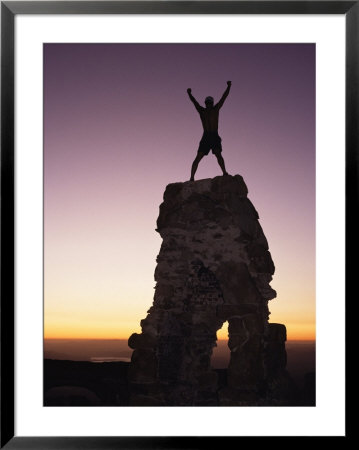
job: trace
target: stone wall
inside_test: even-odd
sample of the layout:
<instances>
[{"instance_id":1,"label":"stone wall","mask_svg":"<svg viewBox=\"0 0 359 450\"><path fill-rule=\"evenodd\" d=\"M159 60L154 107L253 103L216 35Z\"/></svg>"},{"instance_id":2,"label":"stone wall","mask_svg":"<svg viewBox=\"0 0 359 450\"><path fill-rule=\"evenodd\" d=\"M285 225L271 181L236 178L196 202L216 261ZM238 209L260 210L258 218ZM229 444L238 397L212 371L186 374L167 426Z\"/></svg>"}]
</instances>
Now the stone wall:
<instances>
[{"instance_id":1,"label":"stone wall","mask_svg":"<svg viewBox=\"0 0 359 450\"><path fill-rule=\"evenodd\" d=\"M235 175L182 183L175 183L167 186L157 222L157 229L163 240L157 260L155 275L156 284L154 300L146 318L141 321L142 333L132 335L129 339L129 346L134 349L129 372L132 405L196 406L281 404L281 392L274 380L283 379L285 364L285 326L278 324L268 324L268 301L276 297L276 293L269 284L275 269L268 247L267 240L260 225L258 213L247 196L247 188L241 176ZM212 349L216 344L216 334L226 320L229 324L229 346L231 354L227 375L227 386L219 389L216 371L211 368Z\"/></svg>"}]
</instances>

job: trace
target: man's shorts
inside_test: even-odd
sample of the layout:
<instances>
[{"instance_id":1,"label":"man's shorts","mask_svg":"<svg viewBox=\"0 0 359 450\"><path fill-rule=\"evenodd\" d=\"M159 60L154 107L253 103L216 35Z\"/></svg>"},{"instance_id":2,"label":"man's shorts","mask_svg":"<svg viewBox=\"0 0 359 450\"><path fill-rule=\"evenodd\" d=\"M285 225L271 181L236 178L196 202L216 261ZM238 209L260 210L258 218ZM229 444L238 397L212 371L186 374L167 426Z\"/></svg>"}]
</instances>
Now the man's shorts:
<instances>
[{"instance_id":1,"label":"man's shorts","mask_svg":"<svg viewBox=\"0 0 359 450\"><path fill-rule=\"evenodd\" d=\"M198 152L200 152L206 155L208 155L210 150L212 150L213 155L214 154L223 152L222 151L221 138L218 134L218 132L204 132L204 133L199 144Z\"/></svg>"}]
</instances>

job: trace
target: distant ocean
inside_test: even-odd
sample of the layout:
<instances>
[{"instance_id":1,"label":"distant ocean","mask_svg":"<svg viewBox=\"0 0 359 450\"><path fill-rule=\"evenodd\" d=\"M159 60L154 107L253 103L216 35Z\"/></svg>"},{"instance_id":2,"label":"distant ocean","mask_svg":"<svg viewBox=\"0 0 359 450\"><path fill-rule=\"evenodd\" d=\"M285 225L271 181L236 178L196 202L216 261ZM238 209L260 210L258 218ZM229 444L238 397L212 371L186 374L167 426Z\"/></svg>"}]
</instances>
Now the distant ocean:
<instances>
[{"instance_id":1,"label":"distant ocean","mask_svg":"<svg viewBox=\"0 0 359 450\"><path fill-rule=\"evenodd\" d=\"M55 339L48 339L44 341L44 355L45 359L71 360L80 361L89 361L98 363L103 362L112 362L121 361L130 362L133 350L127 346L127 340L107 340ZM212 365L216 368L223 368L228 366L230 352L226 341L217 341L217 347L214 348L212 359Z\"/></svg>"},{"instance_id":2,"label":"distant ocean","mask_svg":"<svg viewBox=\"0 0 359 450\"><path fill-rule=\"evenodd\" d=\"M115 362L130 362L133 350L128 347L127 340L98 340L90 339L86 340L76 339L48 339L44 341L44 358L49 359L83 361L89 361L94 363ZM300 382L306 373L315 372L315 364L316 360L315 351L315 341L289 341L286 343L287 357L287 369L294 379ZM212 360L212 367L216 369L220 369L228 367L230 352L226 340L219 340L213 351Z\"/></svg>"},{"instance_id":3,"label":"distant ocean","mask_svg":"<svg viewBox=\"0 0 359 450\"><path fill-rule=\"evenodd\" d=\"M128 357L119 357L111 356L109 357L91 357L90 361L95 363L112 362L116 362L120 361L125 362L130 362L132 358Z\"/></svg>"}]
</instances>

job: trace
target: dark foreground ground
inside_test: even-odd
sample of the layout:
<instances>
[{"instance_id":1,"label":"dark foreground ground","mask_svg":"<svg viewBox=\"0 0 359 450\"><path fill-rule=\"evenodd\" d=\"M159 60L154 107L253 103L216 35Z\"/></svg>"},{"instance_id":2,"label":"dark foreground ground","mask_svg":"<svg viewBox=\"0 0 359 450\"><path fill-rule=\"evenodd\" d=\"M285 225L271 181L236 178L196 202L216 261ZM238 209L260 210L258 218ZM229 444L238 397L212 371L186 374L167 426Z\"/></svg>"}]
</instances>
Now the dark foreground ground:
<instances>
[{"instance_id":1,"label":"dark foreground ground","mask_svg":"<svg viewBox=\"0 0 359 450\"><path fill-rule=\"evenodd\" d=\"M125 361L107 362L73 361L66 360L44 359L44 406L129 406L129 389L127 381L127 374L129 363ZM315 343L303 342L287 342L287 348L288 360L287 369L295 385L295 394L292 406L315 406ZM224 355L221 359L217 356L215 369L219 376L219 389L226 386L226 367L228 363Z\"/></svg>"}]
</instances>

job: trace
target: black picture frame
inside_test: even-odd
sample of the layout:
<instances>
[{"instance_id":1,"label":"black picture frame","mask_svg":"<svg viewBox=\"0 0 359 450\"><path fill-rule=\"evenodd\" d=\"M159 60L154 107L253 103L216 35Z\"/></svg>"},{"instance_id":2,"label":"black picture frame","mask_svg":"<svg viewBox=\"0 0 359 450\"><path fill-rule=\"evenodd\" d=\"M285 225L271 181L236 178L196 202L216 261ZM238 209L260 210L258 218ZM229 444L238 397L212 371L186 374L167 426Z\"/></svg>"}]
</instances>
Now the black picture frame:
<instances>
[{"instance_id":1,"label":"black picture frame","mask_svg":"<svg viewBox=\"0 0 359 450\"><path fill-rule=\"evenodd\" d=\"M346 219L346 297L354 286L354 277L355 265L349 262L358 243L357 231L359 223L355 213L358 201L359 97L359 1L152 1L1 1L1 205L1 444L1 448L12 449L93 449L169 448L205 448L221 444L230 447L238 444L237 440L244 438L214 437L41 437L14 436L15 411L14 404L14 225L14 52L14 17L19 14L272 14L336 14L345 15L346 23ZM349 430L346 426L346 438Z\"/></svg>"}]
</instances>

